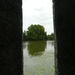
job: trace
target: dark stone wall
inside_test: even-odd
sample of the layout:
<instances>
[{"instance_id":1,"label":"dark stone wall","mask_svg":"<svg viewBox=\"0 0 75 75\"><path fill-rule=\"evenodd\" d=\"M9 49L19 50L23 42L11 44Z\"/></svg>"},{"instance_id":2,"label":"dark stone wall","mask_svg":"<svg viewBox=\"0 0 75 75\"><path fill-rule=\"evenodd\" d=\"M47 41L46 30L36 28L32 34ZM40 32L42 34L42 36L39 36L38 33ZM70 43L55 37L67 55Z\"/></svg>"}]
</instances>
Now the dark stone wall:
<instances>
[{"instance_id":1,"label":"dark stone wall","mask_svg":"<svg viewBox=\"0 0 75 75\"><path fill-rule=\"evenodd\" d=\"M54 66L56 66L56 70L55 71L56 75L75 75L75 0L53 0L53 6L54 20L54 24L55 38L55 61L56 65Z\"/></svg>"},{"instance_id":2,"label":"dark stone wall","mask_svg":"<svg viewBox=\"0 0 75 75\"><path fill-rule=\"evenodd\" d=\"M23 71L22 68L23 70L22 64L22 60L23 62L22 57L22 0L0 0L0 75L22 75Z\"/></svg>"}]
</instances>

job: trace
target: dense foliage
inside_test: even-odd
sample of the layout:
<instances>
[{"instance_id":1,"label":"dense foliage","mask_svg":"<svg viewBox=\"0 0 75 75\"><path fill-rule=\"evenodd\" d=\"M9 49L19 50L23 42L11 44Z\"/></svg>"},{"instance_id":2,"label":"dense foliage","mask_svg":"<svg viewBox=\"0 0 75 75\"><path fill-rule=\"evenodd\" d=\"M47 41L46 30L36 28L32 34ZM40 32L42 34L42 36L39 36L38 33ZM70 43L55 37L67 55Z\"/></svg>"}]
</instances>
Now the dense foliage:
<instances>
[{"instance_id":1,"label":"dense foliage","mask_svg":"<svg viewBox=\"0 0 75 75\"><path fill-rule=\"evenodd\" d=\"M54 40L54 33L51 33L51 35L47 35L47 40Z\"/></svg>"},{"instance_id":2,"label":"dense foliage","mask_svg":"<svg viewBox=\"0 0 75 75\"><path fill-rule=\"evenodd\" d=\"M27 36L29 40L46 40L47 37L46 34L44 27L38 24L38 25L35 24L34 26L32 23L32 25L28 27Z\"/></svg>"},{"instance_id":3,"label":"dense foliage","mask_svg":"<svg viewBox=\"0 0 75 75\"><path fill-rule=\"evenodd\" d=\"M28 27L28 31L24 31L22 37L23 37L23 41L30 41L28 40L34 41L47 40L54 40L54 33L52 33L49 35L46 34L45 29L42 25L36 24L38 25L35 24L34 26L33 24Z\"/></svg>"},{"instance_id":4,"label":"dense foliage","mask_svg":"<svg viewBox=\"0 0 75 75\"><path fill-rule=\"evenodd\" d=\"M26 31L25 30L22 34L22 38L24 39L21 40L26 41L28 40Z\"/></svg>"}]
</instances>

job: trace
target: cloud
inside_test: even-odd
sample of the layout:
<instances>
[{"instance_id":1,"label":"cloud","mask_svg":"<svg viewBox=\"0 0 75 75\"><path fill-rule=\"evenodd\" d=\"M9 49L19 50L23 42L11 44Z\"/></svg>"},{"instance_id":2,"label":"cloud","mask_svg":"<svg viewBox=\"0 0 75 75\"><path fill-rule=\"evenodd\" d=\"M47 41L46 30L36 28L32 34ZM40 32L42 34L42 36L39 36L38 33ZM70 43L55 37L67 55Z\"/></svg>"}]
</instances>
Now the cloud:
<instances>
[{"instance_id":1,"label":"cloud","mask_svg":"<svg viewBox=\"0 0 75 75\"><path fill-rule=\"evenodd\" d=\"M32 24L40 24L44 26L46 31L47 31L48 34L52 32L53 32L53 17L52 12L53 14L52 9L52 1L50 0L23 0L23 30L27 30L28 26L30 26Z\"/></svg>"}]
</instances>

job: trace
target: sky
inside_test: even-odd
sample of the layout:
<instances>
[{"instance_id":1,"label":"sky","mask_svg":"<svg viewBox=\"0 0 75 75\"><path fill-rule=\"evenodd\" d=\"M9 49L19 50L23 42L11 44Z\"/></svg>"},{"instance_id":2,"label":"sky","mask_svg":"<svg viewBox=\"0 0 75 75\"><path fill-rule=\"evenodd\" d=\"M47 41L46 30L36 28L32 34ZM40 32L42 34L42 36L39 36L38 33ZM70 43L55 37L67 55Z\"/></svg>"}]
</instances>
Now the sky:
<instances>
[{"instance_id":1,"label":"sky","mask_svg":"<svg viewBox=\"0 0 75 75\"><path fill-rule=\"evenodd\" d=\"M23 0L22 4L23 3L22 9L23 7L23 31L26 30L27 32L27 28L32 24L39 24L43 26L44 26L45 30L47 33L48 34L50 34L54 32L53 25L53 11L52 4L52 0Z\"/></svg>"}]
</instances>

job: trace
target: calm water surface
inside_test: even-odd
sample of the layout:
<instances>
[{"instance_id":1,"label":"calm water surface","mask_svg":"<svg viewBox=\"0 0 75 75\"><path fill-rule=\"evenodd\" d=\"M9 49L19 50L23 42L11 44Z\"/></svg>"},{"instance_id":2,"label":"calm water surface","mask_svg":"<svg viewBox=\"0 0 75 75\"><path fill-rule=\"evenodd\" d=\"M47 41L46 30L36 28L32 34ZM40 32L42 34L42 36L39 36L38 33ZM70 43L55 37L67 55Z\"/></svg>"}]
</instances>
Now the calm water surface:
<instances>
[{"instance_id":1,"label":"calm water surface","mask_svg":"<svg viewBox=\"0 0 75 75\"><path fill-rule=\"evenodd\" d=\"M23 64L24 70L23 68L24 74L25 75L54 75L54 70L55 72L54 65L54 42L52 41L31 41L29 42L23 42Z\"/></svg>"}]
</instances>

